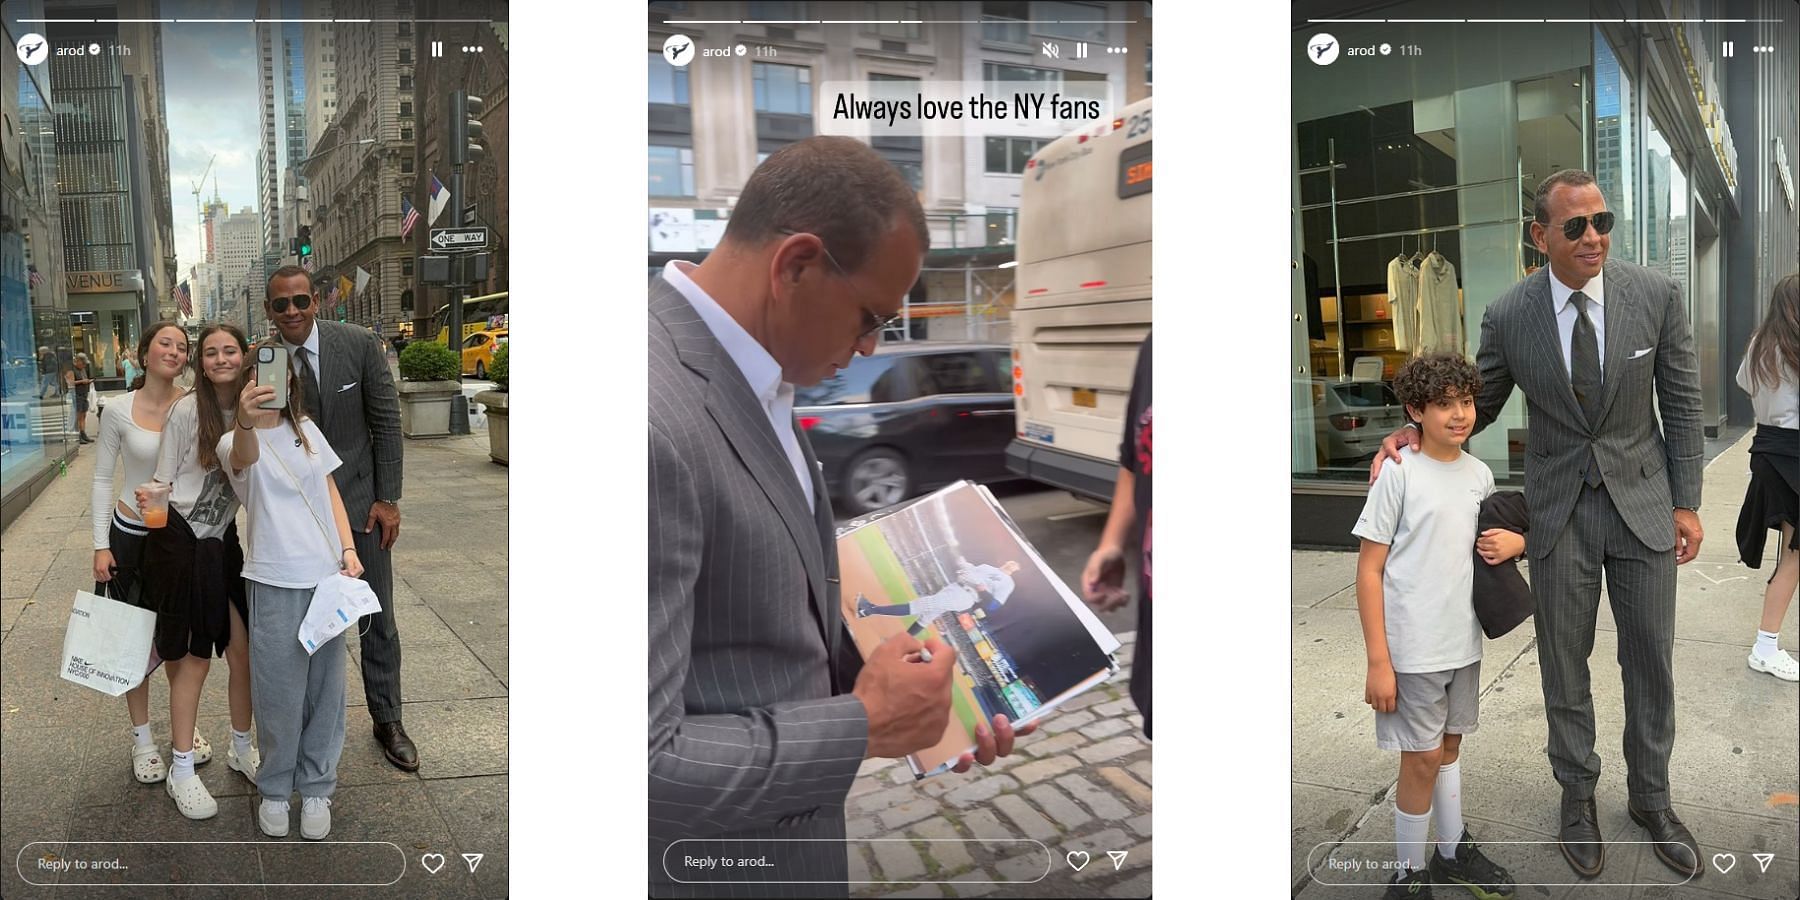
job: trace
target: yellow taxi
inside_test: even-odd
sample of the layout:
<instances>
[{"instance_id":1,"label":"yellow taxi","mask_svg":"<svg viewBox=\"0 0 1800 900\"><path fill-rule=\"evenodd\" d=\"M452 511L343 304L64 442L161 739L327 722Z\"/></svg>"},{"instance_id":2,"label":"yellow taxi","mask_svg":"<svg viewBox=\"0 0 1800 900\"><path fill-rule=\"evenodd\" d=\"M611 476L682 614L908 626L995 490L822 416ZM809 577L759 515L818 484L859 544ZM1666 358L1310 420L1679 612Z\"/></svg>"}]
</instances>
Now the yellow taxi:
<instances>
[{"instance_id":1,"label":"yellow taxi","mask_svg":"<svg viewBox=\"0 0 1800 900\"><path fill-rule=\"evenodd\" d=\"M464 374L471 374L480 379L486 379L496 350L508 343L508 328L495 329L478 331L464 340L462 352L462 369Z\"/></svg>"}]
</instances>

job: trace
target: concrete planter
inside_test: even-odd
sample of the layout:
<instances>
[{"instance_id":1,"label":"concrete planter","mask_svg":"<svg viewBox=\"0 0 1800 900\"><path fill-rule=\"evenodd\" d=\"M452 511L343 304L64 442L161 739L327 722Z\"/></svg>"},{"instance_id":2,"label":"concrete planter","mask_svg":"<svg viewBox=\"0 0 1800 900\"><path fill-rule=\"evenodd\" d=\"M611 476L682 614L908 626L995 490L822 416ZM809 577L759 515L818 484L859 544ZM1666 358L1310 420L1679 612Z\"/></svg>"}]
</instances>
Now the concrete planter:
<instances>
[{"instance_id":1,"label":"concrete planter","mask_svg":"<svg viewBox=\"0 0 1800 900\"><path fill-rule=\"evenodd\" d=\"M460 384L455 381L401 381L398 386L403 436L407 438L447 437L450 432L449 424L452 398L460 392Z\"/></svg>"},{"instance_id":2,"label":"concrete planter","mask_svg":"<svg viewBox=\"0 0 1800 900\"><path fill-rule=\"evenodd\" d=\"M485 409L490 446L490 456L493 461L502 465L508 465L509 453L508 410L509 395L506 391L490 390L477 393L473 400Z\"/></svg>"}]
</instances>

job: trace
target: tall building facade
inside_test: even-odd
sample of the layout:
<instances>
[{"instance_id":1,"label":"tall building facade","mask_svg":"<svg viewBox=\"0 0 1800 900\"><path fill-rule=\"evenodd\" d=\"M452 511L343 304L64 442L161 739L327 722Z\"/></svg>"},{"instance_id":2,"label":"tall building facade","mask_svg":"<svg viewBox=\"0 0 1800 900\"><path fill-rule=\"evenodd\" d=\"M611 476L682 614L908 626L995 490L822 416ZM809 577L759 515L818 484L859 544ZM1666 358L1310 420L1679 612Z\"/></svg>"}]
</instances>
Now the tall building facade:
<instances>
[{"instance_id":1,"label":"tall building facade","mask_svg":"<svg viewBox=\"0 0 1800 900\"><path fill-rule=\"evenodd\" d=\"M61 21L45 24L52 46L78 46L88 53L57 55L50 60L64 254L73 347L93 361L101 390L124 385L120 351L134 345L142 327L157 319L177 317L173 291L177 281L168 156L168 132L163 111L161 47L154 22L124 20L155 18L160 5L146 0L89 7L57 7L59 16L92 16L95 22Z\"/></svg>"},{"instance_id":2,"label":"tall building facade","mask_svg":"<svg viewBox=\"0 0 1800 900\"><path fill-rule=\"evenodd\" d=\"M285 131L286 93L283 89L286 72L280 23L259 21L255 26L259 65L259 144L256 156L257 192L258 207L262 220L262 245L265 252L282 253L280 221L282 173L286 167L287 147ZM257 19L277 19L282 11L276 0L258 0Z\"/></svg>"},{"instance_id":3,"label":"tall building facade","mask_svg":"<svg viewBox=\"0 0 1800 900\"><path fill-rule=\"evenodd\" d=\"M325 115L323 128L313 136L309 158L301 170L309 190L318 284L323 294L331 294L340 277L349 279L353 290L337 292L320 315L373 327L385 334L395 334L403 318L402 299L413 278L412 255L399 239L402 195L410 190L415 173L414 28L415 5L409 0L340 0L331 5L336 18L371 20L335 26L332 59L316 68L335 67L335 115ZM369 275L361 291L354 290L359 270Z\"/></svg>"},{"instance_id":4,"label":"tall building facade","mask_svg":"<svg viewBox=\"0 0 1800 900\"><path fill-rule=\"evenodd\" d=\"M303 111L303 132L308 148L302 159L319 145L319 137L337 114L337 27L329 21L312 21L305 24L302 30L302 55L305 63L302 75L304 88ZM333 3L329 0L309 0L303 4L304 18L316 20L329 20L333 14Z\"/></svg>"},{"instance_id":5,"label":"tall building facade","mask_svg":"<svg viewBox=\"0 0 1800 900\"><path fill-rule=\"evenodd\" d=\"M74 353L65 279L55 125L52 114L53 76L46 46L27 62L20 54L0 57L5 90L0 90L0 452L0 528L11 521L54 481L62 463L76 452L75 436L68 431L74 403L61 389L61 369ZM42 32L36 20L43 18L42 0L0 3L0 28L6 48L18 48L26 34Z\"/></svg>"},{"instance_id":6,"label":"tall building facade","mask_svg":"<svg viewBox=\"0 0 1800 900\"><path fill-rule=\"evenodd\" d=\"M243 286L248 276L256 284L260 284L263 250L262 217L250 207L242 207L240 211L221 220L217 229L219 238L217 263L222 294L217 319L247 327L249 310L243 307ZM252 294L252 299L260 299L262 292L259 286Z\"/></svg>"}]
</instances>

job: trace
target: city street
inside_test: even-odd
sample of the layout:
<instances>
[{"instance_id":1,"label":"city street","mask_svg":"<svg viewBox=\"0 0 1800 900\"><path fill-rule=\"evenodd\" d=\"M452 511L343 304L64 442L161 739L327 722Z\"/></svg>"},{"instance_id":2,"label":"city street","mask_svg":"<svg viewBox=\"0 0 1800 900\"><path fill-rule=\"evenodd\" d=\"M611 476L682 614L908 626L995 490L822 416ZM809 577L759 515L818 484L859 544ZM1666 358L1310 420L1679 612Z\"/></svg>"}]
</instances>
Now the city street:
<instances>
[{"instance_id":1,"label":"city street","mask_svg":"<svg viewBox=\"0 0 1800 900\"><path fill-rule=\"evenodd\" d=\"M1132 898L1150 896L1152 855L1152 751L1127 690L1136 636L1135 602L1100 618L1122 641L1120 675L1051 715L1037 733L1019 740L1017 753L988 767L916 781L904 764L891 760L866 761L849 795L852 895L858 897ZM1073 589L1105 523L1106 508L1030 481L992 485L994 495L1052 569ZM1108 851L1126 853L1116 868Z\"/></svg>"},{"instance_id":2,"label":"city street","mask_svg":"<svg viewBox=\"0 0 1800 900\"><path fill-rule=\"evenodd\" d=\"M1789 900L1800 895L1800 802L1796 795L1800 695L1795 685L1749 670L1745 660L1757 623L1769 563L1758 573L1739 564L1733 534L1746 481L1750 438L1745 436L1707 465L1700 513L1705 535L1698 558L1679 569L1674 659L1677 729L1670 774L1673 807L1698 840L1707 871L1686 885L1650 852L1647 833L1628 818L1622 743L1624 716L1616 627L1603 595L1590 665L1602 775L1596 797L1601 830L1608 844L1604 872L1593 882L1580 884L1555 844L1560 791L1550 772L1537 650L1531 621L1498 640L1484 641L1478 730L1465 739L1461 752L1465 822L1488 856L1514 874L1521 898L1650 900L1733 897ZM1381 874L1341 868L1353 859L1389 860L1394 854L1393 792L1399 754L1375 749L1373 713L1362 701L1366 666L1355 596L1355 553L1295 551L1293 557L1292 891L1298 900L1369 899ZM1791 608L1781 630L1784 649L1796 647L1796 610ZM1766 871L1754 854L1771 854Z\"/></svg>"},{"instance_id":3,"label":"city street","mask_svg":"<svg viewBox=\"0 0 1800 900\"><path fill-rule=\"evenodd\" d=\"M217 817L193 822L180 816L161 785L139 785L130 776L130 731L124 703L62 679L56 673L73 593L92 588L92 535L89 502L95 454L86 447L53 486L4 532L4 598L0 606L0 708L5 736L0 777L0 897L61 897L55 887L86 883L174 883L181 889L133 887L115 896L237 898L298 895L257 887L199 886L229 884L397 883L394 897L500 898L507 896L508 744L507 470L489 461L486 433L464 437L406 442L402 534L394 549L394 592L403 651L404 724L420 748L421 771L407 774L387 764L370 732L355 640L349 642L346 733L329 842L269 839L256 828L254 787L222 760L230 739L225 660L214 660L202 697L198 725L216 755L197 772L220 805ZM151 677L151 724L158 745L169 747L168 684L160 672ZM118 856L129 872L55 871L54 862ZM363 889L306 887L306 897L363 896ZM195 842L140 848L81 844L113 841ZM485 854L472 875L462 853ZM15 858L37 886L22 881Z\"/></svg>"}]
</instances>

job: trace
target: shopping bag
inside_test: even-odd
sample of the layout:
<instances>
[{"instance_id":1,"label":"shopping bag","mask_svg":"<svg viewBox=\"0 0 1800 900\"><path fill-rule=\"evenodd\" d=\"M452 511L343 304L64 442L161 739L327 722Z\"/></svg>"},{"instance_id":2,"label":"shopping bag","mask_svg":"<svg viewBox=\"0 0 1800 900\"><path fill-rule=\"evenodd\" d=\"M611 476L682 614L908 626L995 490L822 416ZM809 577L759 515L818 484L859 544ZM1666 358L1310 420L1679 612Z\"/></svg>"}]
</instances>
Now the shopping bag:
<instances>
[{"instance_id":1,"label":"shopping bag","mask_svg":"<svg viewBox=\"0 0 1800 900\"><path fill-rule=\"evenodd\" d=\"M338 572L325 579L316 587L307 612L300 625L298 639L309 656L361 618L381 611L379 600L369 585L361 580Z\"/></svg>"},{"instance_id":2,"label":"shopping bag","mask_svg":"<svg viewBox=\"0 0 1800 900\"><path fill-rule=\"evenodd\" d=\"M64 642L61 675L64 679L116 697L136 687L146 675L146 661L151 658L156 616L152 611L86 591L76 591Z\"/></svg>"}]
</instances>

